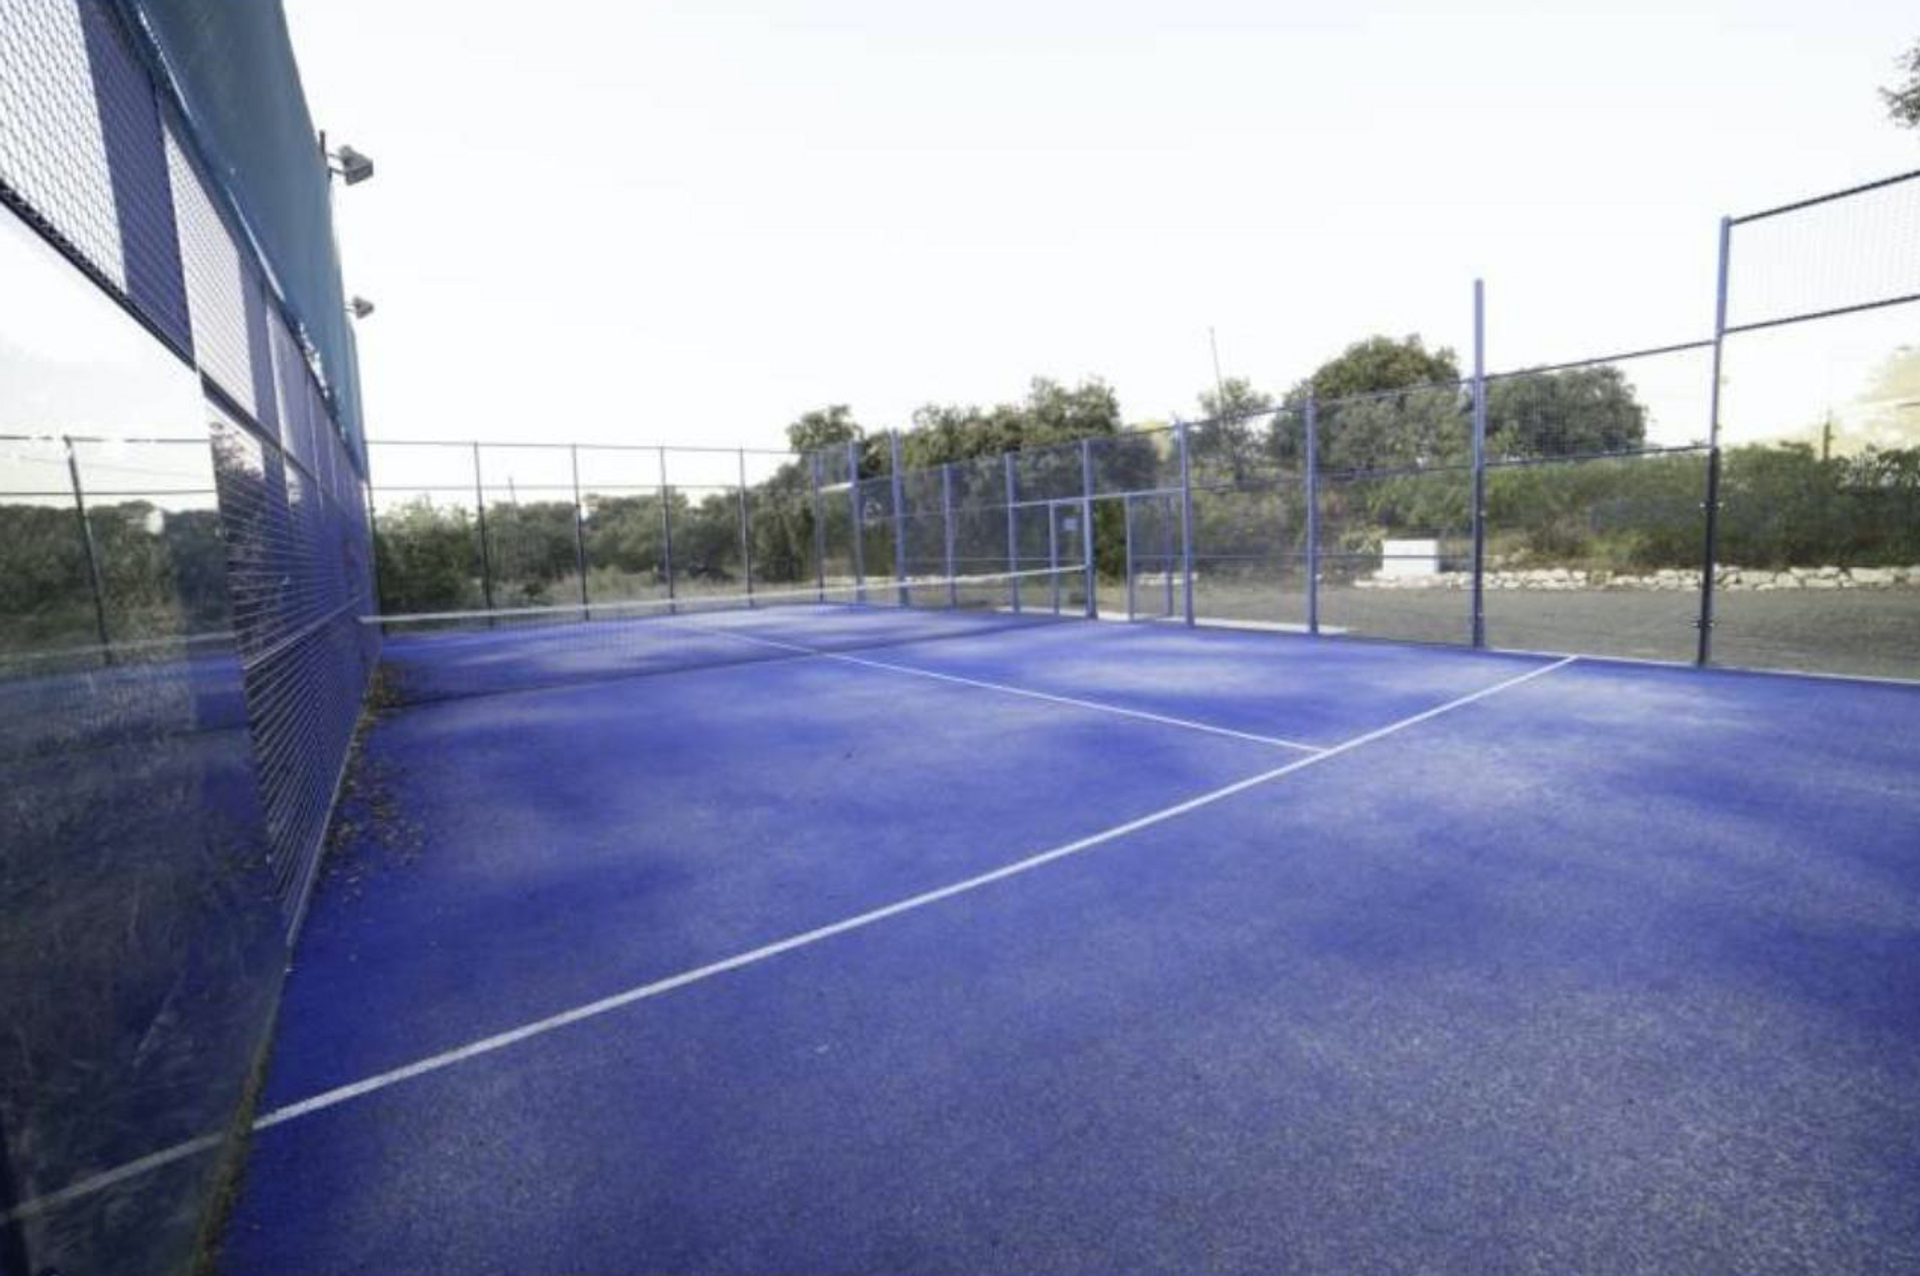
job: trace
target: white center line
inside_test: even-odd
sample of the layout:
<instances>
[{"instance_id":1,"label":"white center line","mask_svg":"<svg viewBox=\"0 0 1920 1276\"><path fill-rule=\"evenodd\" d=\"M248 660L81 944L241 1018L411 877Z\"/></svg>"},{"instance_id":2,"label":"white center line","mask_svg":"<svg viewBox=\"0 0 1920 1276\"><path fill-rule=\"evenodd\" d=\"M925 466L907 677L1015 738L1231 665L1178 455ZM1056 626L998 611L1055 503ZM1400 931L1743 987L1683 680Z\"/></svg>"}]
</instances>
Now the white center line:
<instances>
[{"instance_id":1,"label":"white center line","mask_svg":"<svg viewBox=\"0 0 1920 1276\"><path fill-rule=\"evenodd\" d=\"M1569 656L1316 752L1151 813L971 877L661 979L646 983L356 1082L330 1089L259 1116L251 1129L261 1131L407 1081L619 1009L997 883L1214 804L1248 790L1327 761L1368 744L1561 669L1578 658ZM132 1176L202 1152L219 1144L218 1136L208 1135L178 1144L22 1204L0 1217L0 1224L31 1216L103 1189Z\"/></svg>"}]
</instances>

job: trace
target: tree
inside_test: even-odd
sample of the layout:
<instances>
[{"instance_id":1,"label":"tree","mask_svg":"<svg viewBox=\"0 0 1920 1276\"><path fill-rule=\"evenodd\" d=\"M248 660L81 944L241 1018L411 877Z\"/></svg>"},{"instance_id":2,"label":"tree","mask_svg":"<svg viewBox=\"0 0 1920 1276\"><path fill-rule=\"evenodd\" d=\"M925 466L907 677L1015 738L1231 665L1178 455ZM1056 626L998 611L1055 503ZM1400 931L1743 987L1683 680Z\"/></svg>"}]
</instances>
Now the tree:
<instances>
[{"instance_id":1,"label":"tree","mask_svg":"<svg viewBox=\"0 0 1920 1276\"><path fill-rule=\"evenodd\" d=\"M480 604L476 528L465 507L436 508L425 495L380 512L376 522L375 550L382 610L392 612L428 611L474 607Z\"/></svg>"},{"instance_id":2,"label":"tree","mask_svg":"<svg viewBox=\"0 0 1920 1276\"><path fill-rule=\"evenodd\" d=\"M865 429L853 420L850 407L844 404L836 404L807 412L785 428L790 448L796 452L810 452L834 445L843 445L863 438Z\"/></svg>"},{"instance_id":3,"label":"tree","mask_svg":"<svg viewBox=\"0 0 1920 1276\"><path fill-rule=\"evenodd\" d=\"M1044 376L1032 379L1024 402L999 404L989 410L974 406L928 404L913 414L913 426L902 437L903 463L907 468L929 468L950 462L1018 450L1032 450L1089 437L1118 435L1122 421L1117 396L1104 381L1091 377L1070 389Z\"/></svg>"},{"instance_id":4,"label":"tree","mask_svg":"<svg viewBox=\"0 0 1920 1276\"><path fill-rule=\"evenodd\" d=\"M1897 86L1880 90L1890 116L1898 126L1920 129L1920 39L1896 61L1896 65L1904 77L1904 81Z\"/></svg>"},{"instance_id":5,"label":"tree","mask_svg":"<svg viewBox=\"0 0 1920 1276\"><path fill-rule=\"evenodd\" d=\"M1189 451L1192 464L1201 475L1239 485L1250 481L1258 470L1261 444L1254 418L1273 410L1273 397L1256 389L1244 378L1229 378L1214 389L1203 391L1198 397L1204 420L1189 434ZM1269 437L1279 438L1277 428Z\"/></svg>"},{"instance_id":6,"label":"tree","mask_svg":"<svg viewBox=\"0 0 1920 1276\"><path fill-rule=\"evenodd\" d=\"M1550 373L1528 374L1491 380L1487 388L1487 454L1490 459L1593 455L1636 450L1645 444L1646 412L1620 368L1602 365Z\"/></svg>"},{"instance_id":7,"label":"tree","mask_svg":"<svg viewBox=\"0 0 1920 1276\"><path fill-rule=\"evenodd\" d=\"M1309 389L1322 401L1460 380L1456 354L1447 346L1428 352L1420 335L1412 334L1400 341L1379 334L1351 344L1339 355L1323 363L1310 377L1295 386L1287 397L1290 404L1302 399Z\"/></svg>"}]
</instances>

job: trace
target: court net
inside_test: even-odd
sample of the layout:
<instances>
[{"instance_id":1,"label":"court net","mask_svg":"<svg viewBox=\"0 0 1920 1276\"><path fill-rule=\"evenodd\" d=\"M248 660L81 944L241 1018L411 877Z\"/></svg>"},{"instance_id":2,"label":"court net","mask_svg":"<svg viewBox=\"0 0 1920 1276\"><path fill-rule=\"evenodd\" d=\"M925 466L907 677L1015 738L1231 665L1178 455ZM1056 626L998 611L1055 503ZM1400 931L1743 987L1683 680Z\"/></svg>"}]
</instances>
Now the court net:
<instances>
[{"instance_id":1,"label":"court net","mask_svg":"<svg viewBox=\"0 0 1920 1276\"><path fill-rule=\"evenodd\" d=\"M1058 623L1084 616L1084 566L976 575L929 577L719 594L692 594L613 602L361 617L361 624L379 629L382 640L383 697L390 704L416 703L771 660L791 659L979 635L1005 629Z\"/></svg>"}]
</instances>

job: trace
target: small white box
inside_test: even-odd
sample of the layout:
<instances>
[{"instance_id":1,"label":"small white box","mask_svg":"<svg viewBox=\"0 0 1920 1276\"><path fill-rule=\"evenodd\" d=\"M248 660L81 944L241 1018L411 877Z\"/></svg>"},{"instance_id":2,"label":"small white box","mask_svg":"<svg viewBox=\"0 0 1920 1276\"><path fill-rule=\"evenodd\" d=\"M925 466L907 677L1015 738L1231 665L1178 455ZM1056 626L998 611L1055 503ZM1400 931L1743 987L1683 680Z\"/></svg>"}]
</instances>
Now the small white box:
<instances>
[{"instance_id":1,"label":"small white box","mask_svg":"<svg viewBox=\"0 0 1920 1276\"><path fill-rule=\"evenodd\" d=\"M1390 539L1383 542L1383 560L1377 575L1385 577L1411 577L1436 575L1439 571L1439 542L1435 539L1415 539L1396 540Z\"/></svg>"}]
</instances>

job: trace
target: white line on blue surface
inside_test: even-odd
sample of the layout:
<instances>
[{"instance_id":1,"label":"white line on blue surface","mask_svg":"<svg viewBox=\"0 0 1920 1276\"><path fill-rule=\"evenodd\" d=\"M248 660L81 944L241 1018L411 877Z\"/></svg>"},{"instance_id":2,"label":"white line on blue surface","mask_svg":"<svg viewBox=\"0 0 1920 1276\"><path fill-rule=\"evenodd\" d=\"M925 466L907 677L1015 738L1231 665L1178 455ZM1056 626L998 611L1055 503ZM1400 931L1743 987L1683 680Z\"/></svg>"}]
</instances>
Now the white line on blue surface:
<instances>
[{"instance_id":1,"label":"white line on blue surface","mask_svg":"<svg viewBox=\"0 0 1920 1276\"><path fill-rule=\"evenodd\" d=\"M1326 747L1274 736L1236 730L1209 723L1011 685L813 647L729 629L679 621L674 626L831 661L932 680L1145 721L1255 743L1313 753L1325 752Z\"/></svg>"},{"instance_id":2,"label":"white line on blue surface","mask_svg":"<svg viewBox=\"0 0 1920 1276\"><path fill-rule=\"evenodd\" d=\"M974 876L658 980L652 981L420 1060L277 1108L257 1118L251 1129L261 1131L592 1018L976 890L1166 822L1315 765L1561 669L1578 658L1569 656L1294 760L1151 813ZM0 1218L2 1223L37 1215L130 1178L215 1147L220 1137L209 1134L169 1147L19 1205Z\"/></svg>"}]
</instances>

